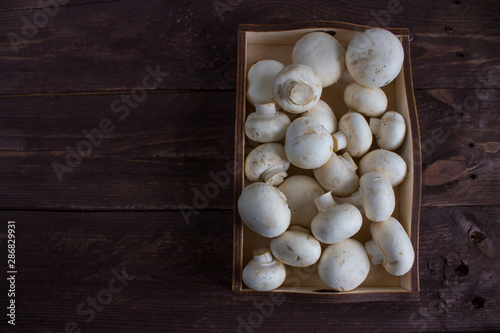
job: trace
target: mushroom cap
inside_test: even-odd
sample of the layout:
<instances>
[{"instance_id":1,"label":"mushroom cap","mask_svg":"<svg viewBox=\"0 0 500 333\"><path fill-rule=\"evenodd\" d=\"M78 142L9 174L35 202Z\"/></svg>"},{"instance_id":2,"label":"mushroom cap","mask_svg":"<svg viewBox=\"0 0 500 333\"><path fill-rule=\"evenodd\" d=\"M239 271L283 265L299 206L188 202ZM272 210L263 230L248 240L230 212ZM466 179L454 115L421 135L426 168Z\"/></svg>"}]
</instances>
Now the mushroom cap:
<instances>
[{"instance_id":1,"label":"mushroom cap","mask_svg":"<svg viewBox=\"0 0 500 333\"><path fill-rule=\"evenodd\" d=\"M345 88L343 96L345 102L348 107L368 117L378 117L382 115L387 108L388 101L386 95L382 89L375 87L364 87L355 82L351 82Z\"/></svg>"},{"instance_id":2,"label":"mushroom cap","mask_svg":"<svg viewBox=\"0 0 500 333\"><path fill-rule=\"evenodd\" d=\"M257 111L249 114L245 123L245 131L248 138L256 142L263 143L280 141L284 138L288 127L291 122L288 116L282 112L276 111L274 103L268 103L266 104L256 104Z\"/></svg>"},{"instance_id":3,"label":"mushroom cap","mask_svg":"<svg viewBox=\"0 0 500 333\"><path fill-rule=\"evenodd\" d=\"M299 117L292 122L288 128L285 138L285 153L289 161L297 167L305 169L312 169L317 168L326 163L330 158L333 148L333 141L332 137L324 127L320 123L313 119L308 117Z\"/></svg>"},{"instance_id":4,"label":"mushroom cap","mask_svg":"<svg viewBox=\"0 0 500 333\"><path fill-rule=\"evenodd\" d=\"M309 66L298 64L292 64L283 68L275 77L272 90L273 98L285 111L292 113L302 113L314 107L320 100L322 89L321 79L317 75Z\"/></svg>"},{"instance_id":5,"label":"mushroom cap","mask_svg":"<svg viewBox=\"0 0 500 333\"><path fill-rule=\"evenodd\" d=\"M405 230L399 221L392 217L391 217L381 222L370 224L370 232L374 241L384 256L383 263L384 268L392 275L400 276L406 274L413 266L415 254L412 244Z\"/></svg>"},{"instance_id":6,"label":"mushroom cap","mask_svg":"<svg viewBox=\"0 0 500 333\"><path fill-rule=\"evenodd\" d=\"M318 212L313 200L318 196L324 193L323 189L314 178L303 175L296 175L288 178L277 188L286 196L288 205L291 211L291 224L298 225L309 228L312 220L316 216Z\"/></svg>"},{"instance_id":7,"label":"mushroom cap","mask_svg":"<svg viewBox=\"0 0 500 333\"><path fill-rule=\"evenodd\" d=\"M345 48L332 36L323 32L313 32L306 35L299 39L295 45L292 52L292 63L303 64L310 66L318 75L321 79L323 87L327 87L337 82L345 71Z\"/></svg>"},{"instance_id":8,"label":"mushroom cap","mask_svg":"<svg viewBox=\"0 0 500 333\"><path fill-rule=\"evenodd\" d=\"M379 147L388 150L393 151L400 147L404 140L406 135L406 126L405 121L402 115L394 111L388 111L382 116L380 120L374 118L370 119L370 127L372 131L376 138L377 143Z\"/></svg>"},{"instance_id":9,"label":"mushroom cap","mask_svg":"<svg viewBox=\"0 0 500 333\"><path fill-rule=\"evenodd\" d=\"M290 166L290 163L286 157L283 145L278 143L267 143L260 145L251 151L245 159L245 174L248 179L253 182L261 181L269 183L271 185L276 186L282 183L287 171ZM269 180L265 178L269 175L275 176ZM276 171L281 174L276 175L272 171Z\"/></svg>"},{"instance_id":10,"label":"mushroom cap","mask_svg":"<svg viewBox=\"0 0 500 333\"><path fill-rule=\"evenodd\" d=\"M407 174L407 166L405 161L397 153L382 149L378 149L370 152L361 158L359 165L359 171L361 176L369 172L377 172L385 176L389 181L393 187L397 186L404 180Z\"/></svg>"},{"instance_id":11,"label":"mushroom cap","mask_svg":"<svg viewBox=\"0 0 500 333\"><path fill-rule=\"evenodd\" d=\"M371 28L359 34L352 39L347 49L345 57L346 66L351 76L358 84L368 87L381 87L387 85L395 79L401 70L404 58L404 50L398 38L393 34L386 30L378 28Z\"/></svg>"},{"instance_id":12,"label":"mushroom cap","mask_svg":"<svg viewBox=\"0 0 500 333\"><path fill-rule=\"evenodd\" d=\"M342 132L347 138L347 150L352 157L361 157L368 151L372 143L372 134L369 126L365 118L360 114L356 112L349 112L342 116L338 124L339 132ZM338 132L333 135L334 145L334 150L337 151L343 148L339 147Z\"/></svg>"},{"instance_id":13,"label":"mushroom cap","mask_svg":"<svg viewBox=\"0 0 500 333\"><path fill-rule=\"evenodd\" d=\"M327 103L322 100L320 100L314 107L307 111L302 114L303 117L309 117L314 119L318 121L330 134L334 133L337 129L337 119L332 109Z\"/></svg>"},{"instance_id":14,"label":"mushroom cap","mask_svg":"<svg viewBox=\"0 0 500 333\"><path fill-rule=\"evenodd\" d=\"M338 205L334 204L327 208L322 210L318 207L320 211L311 223L311 230L314 236L320 241L327 244L332 244L340 242L353 236L359 231L362 225L363 219L362 215L356 207L348 203ZM331 197L331 192L322 195Z\"/></svg>"},{"instance_id":15,"label":"mushroom cap","mask_svg":"<svg viewBox=\"0 0 500 333\"><path fill-rule=\"evenodd\" d=\"M313 170L314 176L321 186L328 191L331 191L335 196L344 197L349 196L357 190L359 185L359 178L356 172L357 167L348 154L349 153L344 154L347 159L332 152L330 159L322 166Z\"/></svg>"},{"instance_id":16,"label":"mushroom cap","mask_svg":"<svg viewBox=\"0 0 500 333\"><path fill-rule=\"evenodd\" d=\"M257 291L269 291L278 288L284 281L286 277L286 269L284 264L273 258L269 249L267 248L254 250L254 258L247 264L243 270L242 275L243 282L250 288Z\"/></svg>"},{"instance_id":17,"label":"mushroom cap","mask_svg":"<svg viewBox=\"0 0 500 333\"><path fill-rule=\"evenodd\" d=\"M354 289L360 285L366 278L370 269L370 262L364 247L361 243L350 238L338 243L330 245L324 250L319 262L318 269L318 273L322 281L331 288L337 291L349 291Z\"/></svg>"},{"instance_id":18,"label":"mushroom cap","mask_svg":"<svg viewBox=\"0 0 500 333\"><path fill-rule=\"evenodd\" d=\"M368 219L375 222L380 222L389 218L392 214L395 208L395 196L394 191L388 179L378 172L369 172L360 177L360 182L359 191L353 194L353 204L358 205L358 194L364 213Z\"/></svg>"},{"instance_id":19,"label":"mushroom cap","mask_svg":"<svg viewBox=\"0 0 500 333\"><path fill-rule=\"evenodd\" d=\"M255 63L250 69L247 76L248 80L247 99L250 103L254 105L257 103L268 103L273 101L272 90L272 86L275 76L283 69L284 65L278 61L272 60L262 60Z\"/></svg>"},{"instance_id":20,"label":"mushroom cap","mask_svg":"<svg viewBox=\"0 0 500 333\"><path fill-rule=\"evenodd\" d=\"M321 244L313 236L309 234L308 230L298 226L292 226L281 235L271 240L270 247L273 254L280 261L288 265L296 267L305 267L310 266L317 262L321 255Z\"/></svg>"},{"instance_id":21,"label":"mushroom cap","mask_svg":"<svg viewBox=\"0 0 500 333\"><path fill-rule=\"evenodd\" d=\"M240 216L244 222L251 230L264 237L272 238L278 236L287 230L290 223L291 213L283 193L273 186L264 183L256 182L244 188L238 200L238 209Z\"/></svg>"}]
</instances>

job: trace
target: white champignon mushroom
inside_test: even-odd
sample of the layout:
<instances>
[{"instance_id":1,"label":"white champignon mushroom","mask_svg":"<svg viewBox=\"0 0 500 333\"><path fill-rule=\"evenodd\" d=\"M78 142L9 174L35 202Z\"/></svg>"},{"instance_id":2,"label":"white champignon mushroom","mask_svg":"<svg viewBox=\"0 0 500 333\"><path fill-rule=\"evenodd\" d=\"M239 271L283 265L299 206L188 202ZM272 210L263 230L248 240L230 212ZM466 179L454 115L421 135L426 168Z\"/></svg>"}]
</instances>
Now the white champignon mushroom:
<instances>
[{"instance_id":1,"label":"white champignon mushroom","mask_svg":"<svg viewBox=\"0 0 500 333\"><path fill-rule=\"evenodd\" d=\"M359 190L351 196L352 203L361 210L363 211L368 219L375 222L380 222L389 218L392 214L395 208L395 195L391 184L387 178L378 172L369 172L360 177Z\"/></svg>"},{"instance_id":2,"label":"white champignon mushroom","mask_svg":"<svg viewBox=\"0 0 500 333\"><path fill-rule=\"evenodd\" d=\"M285 67L277 74L274 80L272 92L274 100L286 111L293 113L302 113L314 107L320 100L322 89L321 79L317 75L309 66L298 64L293 64Z\"/></svg>"},{"instance_id":3,"label":"white champignon mushroom","mask_svg":"<svg viewBox=\"0 0 500 333\"><path fill-rule=\"evenodd\" d=\"M254 258L244 267L242 275L243 281L249 288L258 291L269 291L278 288L284 281L286 277L286 269L283 263L273 258L272 254L268 248L264 248L253 251Z\"/></svg>"},{"instance_id":4,"label":"white champignon mushroom","mask_svg":"<svg viewBox=\"0 0 500 333\"><path fill-rule=\"evenodd\" d=\"M337 204L333 198L330 191L316 198L315 201L317 208L319 212L316 217L312 220L311 226L311 230L314 236L320 241L327 244L332 244L340 242L353 236L359 231L362 225L363 219L362 215L356 207L349 203Z\"/></svg>"},{"instance_id":5,"label":"white champignon mushroom","mask_svg":"<svg viewBox=\"0 0 500 333\"><path fill-rule=\"evenodd\" d=\"M406 132L406 126L405 121L402 115L394 111L388 111L380 118L382 119L372 118L370 120L370 128L374 136L379 147L388 150L393 151L400 147L403 142L405 138Z\"/></svg>"},{"instance_id":6,"label":"white champignon mushroom","mask_svg":"<svg viewBox=\"0 0 500 333\"><path fill-rule=\"evenodd\" d=\"M284 263L291 266L298 267L307 267L316 263L321 255L321 244L313 236L309 234L308 230L299 226L292 226L281 235L271 240L270 247L274 257Z\"/></svg>"},{"instance_id":7,"label":"white champignon mushroom","mask_svg":"<svg viewBox=\"0 0 500 333\"><path fill-rule=\"evenodd\" d=\"M249 185L243 190L238 200L238 209L240 216L245 224L254 232L264 237L271 238L276 237L286 231L290 223L291 214L284 194L275 187L268 184L257 182Z\"/></svg>"},{"instance_id":8,"label":"white champignon mushroom","mask_svg":"<svg viewBox=\"0 0 500 333\"><path fill-rule=\"evenodd\" d=\"M256 112L251 113L247 118L245 125L245 130L247 137L256 142L263 143L280 141L284 138L288 127L291 122L288 116L285 114L276 110L275 102L264 104L255 104Z\"/></svg>"},{"instance_id":9,"label":"white champignon mushroom","mask_svg":"<svg viewBox=\"0 0 500 333\"><path fill-rule=\"evenodd\" d=\"M395 35L386 30L378 28L371 28L359 34L352 39L349 44L345 55L346 67L351 76L358 84L368 87L381 87L386 85L393 81L401 71L404 58L404 51L400 41Z\"/></svg>"},{"instance_id":10,"label":"white champignon mushroom","mask_svg":"<svg viewBox=\"0 0 500 333\"><path fill-rule=\"evenodd\" d=\"M287 175L286 171L290 168L290 163L286 157L283 145L276 143L267 143L258 146L249 153L245 160L245 174L248 179L253 182L261 181L274 186L279 186Z\"/></svg>"},{"instance_id":11,"label":"white champignon mushroom","mask_svg":"<svg viewBox=\"0 0 500 333\"><path fill-rule=\"evenodd\" d=\"M407 166L405 160L395 153L381 148L370 152L361 158L359 167L360 175L363 175L369 172L377 172L385 176L389 181L393 187L399 185L405 178L407 174Z\"/></svg>"},{"instance_id":12,"label":"white champignon mushroom","mask_svg":"<svg viewBox=\"0 0 500 333\"><path fill-rule=\"evenodd\" d=\"M333 145L332 135L317 121L308 117L299 117L292 122L289 126L285 138L285 153L289 161L294 165L300 168L307 169L312 169L317 168L326 163L329 159L332 153Z\"/></svg>"},{"instance_id":13,"label":"white champignon mushroom","mask_svg":"<svg viewBox=\"0 0 500 333\"><path fill-rule=\"evenodd\" d=\"M415 256L413 247L407 233L406 232L399 221L391 217L384 221L376 223L371 223L370 230L372 236L372 240L368 241L365 245L366 250L373 264L382 264L389 274L399 276L404 275L412 268Z\"/></svg>"},{"instance_id":14,"label":"white champignon mushroom","mask_svg":"<svg viewBox=\"0 0 500 333\"><path fill-rule=\"evenodd\" d=\"M272 86L275 76L283 69L284 65L278 61L272 60L262 60L255 63L250 69L248 73L248 79L247 100L252 104L266 104L273 101L272 90Z\"/></svg>"},{"instance_id":15,"label":"white champignon mushroom","mask_svg":"<svg viewBox=\"0 0 500 333\"><path fill-rule=\"evenodd\" d=\"M328 191L331 191L335 196L344 197L348 197L358 189L359 183L359 176L356 174L357 166L349 154L350 153L344 153L341 157L335 153L332 153L330 159L322 166L313 170L314 176L321 186Z\"/></svg>"},{"instance_id":16,"label":"white champignon mushroom","mask_svg":"<svg viewBox=\"0 0 500 333\"><path fill-rule=\"evenodd\" d=\"M318 75L321 79L323 87L327 87L337 82L345 71L345 48L332 36L323 32L312 32L304 36L297 41L293 49L292 56L292 62L298 64L302 64L310 66Z\"/></svg>"},{"instance_id":17,"label":"white champignon mushroom","mask_svg":"<svg viewBox=\"0 0 500 333\"><path fill-rule=\"evenodd\" d=\"M278 188L285 196L291 211L291 225L297 225L309 228L312 220L318 214L314 201L315 198L324 193L323 189L314 178L303 175L297 175L287 178Z\"/></svg>"},{"instance_id":18,"label":"white champignon mushroom","mask_svg":"<svg viewBox=\"0 0 500 333\"><path fill-rule=\"evenodd\" d=\"M369 272L370 268L370 262L364 247L361 243L353 239L349 238L341 242L330 245L324 250L319 262L318 269L318 273L322 281L331 288L336 291L349 291L354 289L364 282Z\"/></svg>"},{"instance_id":19,"label":"white champignon mushroom","mask_svg":"<svg viewBox=\"0 0 500 333\"><path fill-rule=\"evenodd\" d=\"M349 153L352 157L361 157L368 151L372 143L372 134L369 125L363 116L356 112L349 112L342 116L338 124L338 131L332 135L334 146L334 151L336 152L345 148L346 148Z\"/></svg>"},{"instance_id":20,"label":"white champignon mushroom","mask_svg":"<svg viewBox=\"0 0 500 333\"><path fill-rule=\"evenodd\" d=\"M307 111L302 114L303 117L308 117L312 118L316 120L332 135L337 129L337 119L333 111L329 105L325 101L320 100L314 107Z\"/></svg>"},{"instance_id":21,"label":"white champignon mushroom","mask_svg":"<svg viewBox=\"0 0 500 333\"><path fill-rule=\"evenodd\" d=\"M378 117L382 115L387 108L388 102L386 95L382 89L375 87L364 87L355 82L352 82L346 86L343 96L345 104L351 109L369 117Z\"/></svg>"}]
</instances>

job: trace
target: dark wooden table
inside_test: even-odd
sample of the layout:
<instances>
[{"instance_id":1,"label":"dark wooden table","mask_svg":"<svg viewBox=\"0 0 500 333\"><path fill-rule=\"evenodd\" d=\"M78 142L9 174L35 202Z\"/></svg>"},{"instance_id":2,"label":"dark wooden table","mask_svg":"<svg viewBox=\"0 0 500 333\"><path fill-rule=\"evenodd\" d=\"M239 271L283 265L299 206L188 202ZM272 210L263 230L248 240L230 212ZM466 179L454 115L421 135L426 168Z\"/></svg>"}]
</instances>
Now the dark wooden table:
<instances>
[{"instance_id":1,"label":"dark wooden table","mask_svg":"<svg viewBox=\"0 0 500 333\"><path fill-rule=\"evenodd\" d=\"M444 331L500 331L500 85L500 5L497 0L389 1L196 1L75 0L67 1L8 0L0 2L0 174L1 332L219 332ZM333 20L387 27L408 27L412 33L411 52L415 90L423 149L423 178L420 239L420 301L338 304L303 303L291 295L272 304L270 299L257 302L235 298L231 290L233 185L223 180L205 201L200 195L215 175L222 175L233 160L237 30L240 23L285 23L314 20ZM7 221L16 221L16 327L7 324Z\"/></svg>"}]
</instances>

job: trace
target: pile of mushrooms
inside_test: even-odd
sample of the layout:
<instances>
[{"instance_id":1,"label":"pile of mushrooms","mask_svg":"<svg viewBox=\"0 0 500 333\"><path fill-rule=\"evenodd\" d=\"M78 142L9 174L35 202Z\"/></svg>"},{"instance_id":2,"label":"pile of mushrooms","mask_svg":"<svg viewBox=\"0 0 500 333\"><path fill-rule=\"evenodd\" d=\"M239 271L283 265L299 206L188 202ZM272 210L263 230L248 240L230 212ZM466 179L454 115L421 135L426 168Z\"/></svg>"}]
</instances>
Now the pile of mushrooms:
<instances>
[{"instance_id":1,"label":"pile of mushrooms","mask_svg":"<svg viewBox=\"0 0 500 333\"><path fill-rule=\"evenodd\" d=\"M381 264L389 274L400 276L408 273L414 265L414 249L407 231L393 215L397 202L394 188L403 182L407 174L406 161L396 153L406 138L406 121L398 111L387 111L388 99L382 87L393 81L401 71L404 55L401 43L392 33L383 29L373 28L356 35L346 47L331 35L323 32L308 33L298 40L293 48L291 64L283 64L272 59L259 61L252 65L248 72L247 109L255 108L255 112L248 112L245 125L248 147L253 147L245 158L245 186L238 200L238 211L249 232L259 235L267 246L253 250L253 257L243 269L243 282L252 290L267 291L280 287L286 279L286 267L317 267L317 274L327 287L334 291L346 292L359 287L369 275L371 265ZM320 98L324 89L335 84L345 84L343 99L333 108ZM370 231L372 239L363 244L355 238L364 223ZM350 110L337 119L336 109L342 102ZM346 86L344 76L352 80ZM292 176L288 177L289 170L293 170Z\"/></svg>"}]
</instances>

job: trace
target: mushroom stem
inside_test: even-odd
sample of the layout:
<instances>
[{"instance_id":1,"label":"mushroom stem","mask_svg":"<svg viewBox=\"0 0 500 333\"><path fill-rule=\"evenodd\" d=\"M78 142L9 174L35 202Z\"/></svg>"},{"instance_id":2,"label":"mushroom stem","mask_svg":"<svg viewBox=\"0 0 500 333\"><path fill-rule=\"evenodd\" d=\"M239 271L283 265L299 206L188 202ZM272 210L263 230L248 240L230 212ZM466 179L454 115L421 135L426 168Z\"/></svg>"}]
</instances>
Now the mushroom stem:
<instances>
[{"instance_id":1,"label":"mushroom stem","mask_svg":"<svg viewBox=\"0 0 500 333\"><path fill-rule=\"evenodd\" d=\"M372 134L377 137L379 135L382 124L382 120L377 118L370 118L370 119L369 123Z\"/></svg>"},{"instance_id":2,"label":"mushroom stem","mask_svg":"<svg viewBox=\"0 0 500 333\"><path fill-rule=\"evenodd\" d=\"M273 261L273 257L271 253L270 249L266 248L260 248L262 249L258 249L253 252L254 259L258 262L263 263L270 263Z\"/></svg>"},{"instance_id":3,"label":"mushroom stem","mask_svg":"<svg viewBox=\"0 0 500 333\"><path fill-rule=\"evenodd\" d=\"M359 190L355 192L351 195L351 203L356 207L362 211L363 211L363 207L361 195L361 191Z\"/></svg>"},{"instance_id":4,"label":"mushroom stem","mask_svg":"<svg viewBox=\"0 0 500 333\"><path fill-rule=\"evenodd\" d=\"M315 198L314 201L317 208L320 212L325 210L336 205L336 203L332 196L331 191L330 191Z\"/></svg>"},{"instance_id":5,"label":"mushroom stem","mask_svg":"<svg viewBox=\"0 0 500 333\"><path fill-rule=\"evenodd\" d=\"M273 102L269 103L257 103L256 102L255 107L257 114L264 116L273 116L277 114L276 107L275 103Z\"/></svg>"},{"instance_id":6,"label":"mushroom stem","mask_svg":"<svg viewBox=\"0 0 500 333\"><path fill-rule=\"evenodd\" d=\"M288 85L287 90L287 94L289 98L294 104L299 105L305 105L311 102L314 97L314 92L311 86L305 82L297 81L291 81Z\"/></svg>"},{"instance_id":7,"label":"mushroom stem","mask_svg":"<svg viewBox=\"0 0 500 333\"><path fill-rule=\"evenodd\" d=\"M288 175L285 170L286 169L280 168L270 168L263 173L262 176L263 181L268 184L274 186L278 186L282 184L284 180Z\"/></svg>"},{"instance_id":8,"label":"mushroom stem","mask_svg":"<svg viewBox=\"0 0 500 333\"><path fill-rule=\"evenodd\" d=\"M382 264L384 260L384 256L382 252L373 239L365 243L365 248L370 259L374 265Z\"/></svg>"},{"instance_id":9,"label":"mushroom stem","mask_svg":"<svg viewBox=\"0 0 500 333\"><path fill-rule=\"evenodd\" d=\"M334 145L333 149L335 153L336 152L347 147L348 143L348 139L344 132L340 131L338 131L332 135Z\"/></svg>"},{"instance_id":10,"label":"mushroom stem","mask_svg":"<svg viewBox=\"0 0 500 333\"><path fill-rule=\"evenodd\" d=\"M343 160L344 160L347 164L350 170L354 172L358 169L358 166L357 166L352 158L348 152L347 152L342 155Z\"/></svg>"}]
</instances>

